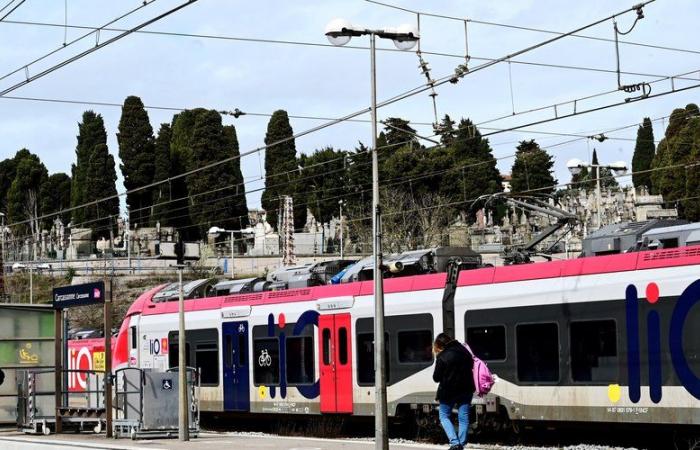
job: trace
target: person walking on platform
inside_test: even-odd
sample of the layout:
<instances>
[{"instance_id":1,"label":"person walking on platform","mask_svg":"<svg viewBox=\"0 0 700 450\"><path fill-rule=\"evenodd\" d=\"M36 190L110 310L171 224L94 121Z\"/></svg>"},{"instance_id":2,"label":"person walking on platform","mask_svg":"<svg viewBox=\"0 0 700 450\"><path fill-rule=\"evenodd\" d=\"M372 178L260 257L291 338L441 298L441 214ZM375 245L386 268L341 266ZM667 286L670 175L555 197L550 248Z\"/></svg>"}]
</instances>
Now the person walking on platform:
<instances>
[{"instance_id":1,"label":"person walking on platform","mask_svg":"<svg viewBox=\"0 0 700 450\"><path fill-rule=\"evenodd\" d=\"M433 345L433 350L436 356L436 361L433 376L433 380L439 384L437 390L436 399L439 403L439 416L441 424L449 440L450 450L460 450L466 445L469 422L469 409L475 388L472 375L473 361L471 356L462 344L444 333L440 333L436 338ZM457 408L458 414L458 432L456 432L451 418L453 406Z\"/></svg>"}]
</instances>

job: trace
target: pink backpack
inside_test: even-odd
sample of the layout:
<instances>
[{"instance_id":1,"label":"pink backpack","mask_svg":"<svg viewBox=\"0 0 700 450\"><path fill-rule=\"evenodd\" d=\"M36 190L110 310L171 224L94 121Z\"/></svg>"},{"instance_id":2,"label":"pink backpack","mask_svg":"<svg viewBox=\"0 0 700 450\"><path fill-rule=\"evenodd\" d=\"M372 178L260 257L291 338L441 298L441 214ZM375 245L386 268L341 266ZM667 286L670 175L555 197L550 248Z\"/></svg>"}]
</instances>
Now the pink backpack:
<instances>
[{"instance_id":1,"label":"pink backpack","mask_svg":"<svg viewBox=\"0 0 700 450\"><path fill-rule=\"evenodd\" d=\"M475 392L480 398L489 393L494 383L494 378L486 363L476 356L472 351L468 344L464 343L463 345L471 355L473 360L473 367L472 371L475 388Z\"/></svg>"}]
</instances>

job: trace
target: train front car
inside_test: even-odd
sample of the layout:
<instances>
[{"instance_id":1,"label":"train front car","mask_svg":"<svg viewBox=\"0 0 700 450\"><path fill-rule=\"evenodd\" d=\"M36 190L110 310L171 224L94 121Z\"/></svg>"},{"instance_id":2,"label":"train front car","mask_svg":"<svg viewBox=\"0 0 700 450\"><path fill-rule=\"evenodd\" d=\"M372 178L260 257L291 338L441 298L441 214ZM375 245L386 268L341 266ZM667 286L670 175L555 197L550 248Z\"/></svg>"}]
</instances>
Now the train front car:
<instances>
[{"instance_id":1,"label":"train front car","mask_svg":"<svg viewBox=\"0 0 700 450\"><path fill-rule=\"evenodd\" d=\"M680 425L697 425L700 420L700 308L694 306L700 299L700 246L593 257L563 261L470 271L461 273L455 298L457 338L468 340L475 352L483 358L498 378L491 395L478 401L477 409L482 423L503 424L506 417L509 421L634 423Z\"/></svg>"}]
</instances>

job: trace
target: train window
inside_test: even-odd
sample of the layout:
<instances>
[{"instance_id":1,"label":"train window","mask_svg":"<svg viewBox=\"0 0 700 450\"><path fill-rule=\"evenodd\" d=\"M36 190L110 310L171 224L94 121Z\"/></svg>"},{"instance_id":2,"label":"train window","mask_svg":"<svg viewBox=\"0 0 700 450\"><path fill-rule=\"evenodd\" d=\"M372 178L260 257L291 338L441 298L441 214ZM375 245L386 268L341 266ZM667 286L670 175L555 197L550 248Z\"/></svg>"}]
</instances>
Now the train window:
<instances>
[{"instance_id":1,"label":"train window","mask_svg":"<svg viewBox=\"0 0 700 450\"><path fill-rule=\"evenodd\" d=\"M170 339L169 351L168 355L169 363L169 368L177 368L179 365L179 345L176 338L174 341ZM191 367L190 351L190 347L189 343L186 343L185 350L185 364L187 367Z\"/></svg>"},{"instance_id":2,"label":"train window","mask_svg":"<svg viewBox=\"0 0 700 450\"><path fill-rule=\"evenodd\" d=\"M131 349L136 349L137 347L137 335L136 326L131 326L130 329Z\"/></svg>"},{"instance_id":3,"label":"train window","mask_svg":"<svg viewBox=\"0 0 700 450\"><path fill-rule=\"evenodd\" d=\"M323 364L326 365L331 365L331 357L330 355L331 351L330 346L331 348L331 330L327 328L323 330L322 334Z\"/></svg>"},{"instance_id":4,"label":"train window","mask_svg":"<svg viewBox=\"0 0 700 450\"><path fill-rule=\"evenodd\" d=\"M288 385L310 384L314 383L315 379L314 356L314 345L312 336L305 336L301 337L290 337L286 339L286 359L287 365L286 369L287 381Z\"/></svg>"},{"instance_id":5,"label":"train window","mask_svg":"<svg viewBox=\"0 0 700 450\"><path fill-rule=\"evenodd\" d=\"M253 357L254 359L254 381L256 385L279 385L279 344L277 338L254 339Z\"/></svg>"},{"instance_id":6,"label":"train window","mask_svg":"<svg viewBox=\"0 0 700 450\"><path fill-rule=\"evenodd\" d=\"M572 380L576 382L610 382L616 380L618 376L617 337L616 324L614 320L598 320L596 321L585 321L571 322L570 329L571 371Z\"/></svg>"},{"instance_id":7,"label":"train window","mask_svg":"<svg viewBox=\"0 0 700 450\"><path fill-rule=\"evenodd\" d=\"M496 325L494 326L480 326L467 328L466 337L467 335L467 342L474 353L480 358L487 361L506 360L506 330L504 325Z\"/></svg>"},{"instance_id":8,"label":"train window","mask_svg":"<svg viewBox=\"0 0 700 450\"><path fill-rule=\"evenodd\" d=\"M218 345L214 342L210 342L206 343L197 343L195 347L195 366L200 372L200 379L203 386L208 386L218 385L218 378L219 369L218 362Z\"/></svg>"},{"instance_id":9,"label":"train window","mask_svg":"<svg viewBox=\"0 0 700 450\"><path fill-rule=\"evenodd\" d=\"M238 333L238 366L247 366L247 359L246 355L247 351L247 341L246 336L242 333Z\"/></svg>"},{"instance_id":10,"label":"train window","mask_svg":"<svg viewBox=\"0 0 700 450\"><path fill-rule=\"evenodd\" d=\"M559 380L559 350L558 327L557 323L538 323L536 324L521 324L516 326L517 375L520 382L555 382Z\"/></svg>"},{"instance_id":11,"label":"train window","mask_svg":"<svg viewBox=\"0 0 700 450\"><path fill-rule=\"evenodd\" d=\"M397 336L398 346L398 358L400 363L416 363L431 362L433 357L432 350L432 332L429 330L418 330L414 331L400 331Z\"/></svg>"},{"instance_id":12,"label":"train window","mask_svg":"<svg viewBox=\"0 0 700 450\"><path fill-rule=\"evenodd\" d=\"M339 362L340 365L346 365L348 361L348 345L347 332L347 328L342 327L338 330Z\"/></svg>"},{"instance_id":13,"label":"train window","mask_svg":"<svg viewBox=\"0 0 700 450\"><path fill-rule=\"evenodd\" d=\"M224 363L225 367L231 367L233 363L233 344L231 335L225 335L224 351Z\"/></svg>"},{"instance_id":14,"label":"train window","mask_svg":"<svg viewBox=\"0 0 700 450\"><path fill-rule=\"evenodd\" d=\"M357 333L357 372L359 385L374 385L374 333ZM389 334L385 332L385 360L389 363ZM390 376L390 364L387 364L386 367L386 380L389 384Z\"/></svg>"}]
</instances>

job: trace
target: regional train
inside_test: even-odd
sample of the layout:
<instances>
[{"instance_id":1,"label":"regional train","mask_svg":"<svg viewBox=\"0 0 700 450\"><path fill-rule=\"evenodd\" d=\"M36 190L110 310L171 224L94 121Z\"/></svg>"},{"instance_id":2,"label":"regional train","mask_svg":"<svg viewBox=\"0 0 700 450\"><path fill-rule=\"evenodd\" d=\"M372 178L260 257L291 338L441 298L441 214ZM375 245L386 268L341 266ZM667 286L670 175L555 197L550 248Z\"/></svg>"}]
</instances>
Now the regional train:
<instances>
[{"instance_id":1,"label":"regional train","mask_svg":"<svg viewBox=\"0 0 700 450\"><path fill-rule=\"evenodd\" d=\"M531 422L580 422L697 425L700 419L700 245L506 266L456 270L454 264L445 272L390 278L384 280L388 410L391 417L423 417L436 409L431 342L443 330L470 344L475 353L486 361L497 380L490 394L474 401L478 424L491 425ZM373 281L358 281L341 284L186 299L186 363L200 371L202 411L310 415L374 415ZM163 286L145 292L131 305L114 342L113 367L135 367L163 371L178 365L178 302L171 298L155 296Z\"/></svg>"}]
</instances>

